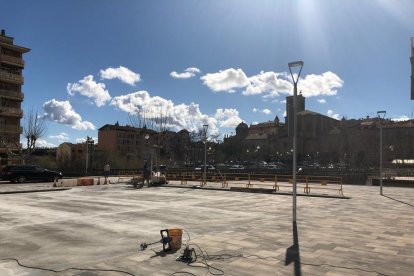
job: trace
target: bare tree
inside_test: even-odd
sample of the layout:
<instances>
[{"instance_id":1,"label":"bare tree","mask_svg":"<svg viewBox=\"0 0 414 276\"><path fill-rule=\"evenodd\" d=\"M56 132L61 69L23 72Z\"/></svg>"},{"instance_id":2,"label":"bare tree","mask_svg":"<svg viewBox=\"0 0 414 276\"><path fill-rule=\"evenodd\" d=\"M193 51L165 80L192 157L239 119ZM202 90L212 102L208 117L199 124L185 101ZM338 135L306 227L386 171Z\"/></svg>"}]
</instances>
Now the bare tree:
<instances>
[{"instance_id":1,"label":"bare tree","mask_svg":"<svg viewBox=\"0 0 414 276\"><path fill-rule=\"evenodd\" d=\"M47 125L45 119L39 115L37 111L35 113L32 108L27 114L24 119L23 134L26 139L27 145L27 152L28 154L32 153L36 146L36 142L40 138L44 136L47 131Z\"/></svg>"},{"instance_id":2,"label":"bare tree","mask_svg":"<svg viewBox=\"0 0 414 276\"><path fill-rule=\"evenodd\" d=\"M149 109L140 109L135 113L129 115L129 121L132 126L138 128L144 128L151 129L155 131L164 132L170 130L171 126L171 122L172 118L169 115L167 111L161 108L155 109L151 108Z\"/></svg>"}]
</instances>

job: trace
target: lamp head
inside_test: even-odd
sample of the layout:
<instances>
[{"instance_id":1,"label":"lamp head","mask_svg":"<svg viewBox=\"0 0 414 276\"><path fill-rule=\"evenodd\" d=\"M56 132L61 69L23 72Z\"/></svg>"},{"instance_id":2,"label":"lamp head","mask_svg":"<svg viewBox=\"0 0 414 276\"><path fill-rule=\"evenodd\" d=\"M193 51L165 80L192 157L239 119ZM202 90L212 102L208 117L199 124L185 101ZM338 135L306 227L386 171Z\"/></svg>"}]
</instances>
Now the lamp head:
<instances>
[{"instance_id":1,"label":"lamp head","mask_svg":"<svg viewBox=\"0 0 414 276\"><path fill-rule=\"evenodd\" d=\"M384 118L386 113L386 111L377 111L377 114L378 118L381 118L381 114L383 119Z\"/></svg>"},{"instance_id":2,"label":"lamp head","mask_svg":"<svg viewBox=\"0 0 414 276\"><path fill-rule=\"evenodd\" d=\"M296 85L299 79L301 71L302 71L302 66L303 68L304 62L302 61L294 61L296 62L292 62L288 63L290 73L291 73L292 80L295 85ZM299 71L297 75L297 78L295 79L291 69L295 67L300 67Z\"/></svg>"},{"instance_id":3,"label":"lamp head","mask_svg":"<svg viewBox=\"0 0 414 276\"><path fill-rule=\"evenodd\" d=\"M288 63L289 68L301 66L301 68L304 64L304 62L302 61L294 61L296 62L292 62Z\"/></svg>"}]
</instances>

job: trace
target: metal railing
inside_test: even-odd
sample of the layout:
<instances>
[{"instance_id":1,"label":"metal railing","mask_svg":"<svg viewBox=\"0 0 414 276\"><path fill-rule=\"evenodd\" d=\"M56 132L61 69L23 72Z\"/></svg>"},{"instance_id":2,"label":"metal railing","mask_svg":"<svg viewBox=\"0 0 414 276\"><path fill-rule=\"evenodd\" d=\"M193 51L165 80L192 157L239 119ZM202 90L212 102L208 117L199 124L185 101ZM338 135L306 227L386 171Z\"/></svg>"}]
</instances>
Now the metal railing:
<instances>
[{"instance_id":1,"label":"metal railing","mask_svg":"<svg viewBox=\"0 0 414 276\"><path fill-rule=\"evenodd\" d=\"M238 186L242 186L248 189L265 186L271 189L275 192L279 191L281 187L287 187L288 189L292 189L293 178L292 175L262 174L264 173L226 173L220 174L213 172L208 173L205 178L202 172L186 171L167 171L166 176L168 180L174 180L179 181L183 184L188 184L189 181L204 183L204 181L214 183L221 182L223 188ZM296 179L299 188L302 188L304 193L307 194L311 193L311 190L332 190L339 191L340 195L343 196L342 177L334 176L298 175Z\"/></svg>"}]
</instances>

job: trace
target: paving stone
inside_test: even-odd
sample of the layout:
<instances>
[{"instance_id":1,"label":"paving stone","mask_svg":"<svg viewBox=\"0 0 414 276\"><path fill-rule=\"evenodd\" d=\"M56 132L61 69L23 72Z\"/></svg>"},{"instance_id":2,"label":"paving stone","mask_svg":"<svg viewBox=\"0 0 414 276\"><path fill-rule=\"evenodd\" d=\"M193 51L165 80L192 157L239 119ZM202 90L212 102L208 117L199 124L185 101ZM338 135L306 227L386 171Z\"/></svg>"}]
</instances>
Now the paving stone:
<instances>
[{"instance_id":1,"label":"paving stone","mask_svg":"<svg viewBox=\"0 0 414 276\"><path fill-rule=\"evenodd\" d=\"M292 197L287 195L234 192L219 189L220 184L208 186L214 190L162 187L143 189L131 189L122 183L114 185L75 187L69 190L54 192L7 194L0 194L0 258L17 257L21 263L59 270L71 267L124 270L136 275L169 275L178 271L185 271L198 275L210 275L206 265L198 262L192 266L176 261L182 251L168 253L162 252L162 243L154 244L144 251L139 250L140 243L160 241L160 229L178 227L186 229L190 235L189 247L198 245L207 254L213 257L208 263L224 271L226 275L295 275L295 269L300 271L302 275L376 275L380 273L387 275L411 275L414 262L414 225L413 221L414 201L414 189L384 187L384 192L388 197L380 196L378 187L370 186L344 185L344 192L351 199L297 196L297 233L292 231ZM51 273L23 268L12 262L0 260L0 275L55 275ZM102 272L69 270L58 275L107 275ZM295 244L298 249L291 262L287 262L287 251ZM188 243L188 237L184 231L183 244Z\"/></svg>"}]
</instances>

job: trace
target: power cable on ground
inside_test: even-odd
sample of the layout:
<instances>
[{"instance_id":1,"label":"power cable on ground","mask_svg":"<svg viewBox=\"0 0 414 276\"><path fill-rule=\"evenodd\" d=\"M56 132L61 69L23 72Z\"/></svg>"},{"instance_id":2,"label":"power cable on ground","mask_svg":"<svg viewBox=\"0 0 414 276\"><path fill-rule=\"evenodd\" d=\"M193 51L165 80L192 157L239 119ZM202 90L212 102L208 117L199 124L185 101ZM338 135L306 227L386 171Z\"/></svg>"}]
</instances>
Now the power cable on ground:
<instances>
[{"instance_id":1,"label":"power cable on ground","mask_svg":"<svg viewBox=\"0 0 414 276\"><path fill-rule=\"evenodd\" d=\"M227 260L233 258L244 258L248 259L255 258L263 260L267 260L272 259L282 261L286 261L283 259L269 256L265 257L253 254L251 255L238 254L234 255L226 253L222 254L214 255L210 255L198 245L193 243L191 244L189 243L190 239L190 236L187 230L183 229L188 235L188 241L185 247L187 250L191 246L197 247L200 252L198 255L196 252L196 260L191 263L196 263L197 259L201 258L201 261L197 261L203 264L208 270L211 275L224 275L224 271L215 267L210 265L207 261L216 261ZM344 269L351 270L357 270L369 273L375 273L379 275L385 276L389 276L388 274L382 273L378 271L374 270L365 269L360 267L352 267L342 266L327 264L316 264L312 263L300 262L301 265L313 266L322 267L328 267ZM184 274L195 275L188 272L175 272L170 275L176 275L181 273ZM213 271L217 271L219 273L214 273ZM190 263L187 264L190 265Z\"/></svg>"},{"instance_id":2,"label":"power cable on ground","mask_svg":"<svg viewBox=\"0 0 414 276\"><path fill-rule=\"evenodd\" d=\"M113 269L95 269L83 268L71 267L61 270L57 270L35 266L31 266L23 264L17 259L15 258L2 258L0 261L14 261L20 266L26 268L39 270L52 272L57 273L59 273L70 270L86 271L90 271L109 272L113 272L122 273L127 275L136 276L136 275L126 271Z\"/></svg>"}]
</instances>

